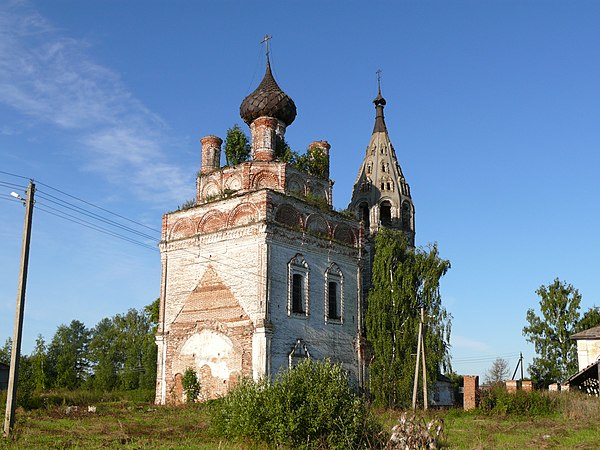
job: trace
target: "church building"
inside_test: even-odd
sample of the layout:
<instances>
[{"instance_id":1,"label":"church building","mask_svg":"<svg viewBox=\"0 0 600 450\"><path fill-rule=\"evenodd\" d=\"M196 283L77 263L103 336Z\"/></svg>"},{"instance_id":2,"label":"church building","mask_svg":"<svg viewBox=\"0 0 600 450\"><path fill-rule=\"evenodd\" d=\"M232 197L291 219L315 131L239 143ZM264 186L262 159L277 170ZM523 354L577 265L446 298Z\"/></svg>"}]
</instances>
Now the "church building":
<instances>
[{"instance_id":1,"label":"church building","mask_svg":"<svg viewBox=\"0 0 600 450\"><path fill-rule=\"evenodd\" d=\"M277 149L296 116L295 102L280 89L272 74L267 53L266 73L259 86L240 105L240 115L251 131L251 159L238 164L220 167L222 139L211 135L201 139L201 169L196 181L196 196L194 206L163 215L160 249L162 269L159 324L156 339L158 350L156 404L184 402L182 378L187 368L195 369L201 384L200 400L223 396L243 377L274 379L277 373L296 364L304 358L325 359L341 364L358 389L365 385L366 365L363 319L373 253L373 236L381 225L403 230L414 245L414 209L409 190L388 135L383 114L385 103L380 91L374 102L376 110L375 127L356 181L347 216L332 209L332 182L329 178L329 143L318 140L309 145L308 156L323 155L327 163L322 175L311 175L277 158Z\"/></svg>"}]
</instances>

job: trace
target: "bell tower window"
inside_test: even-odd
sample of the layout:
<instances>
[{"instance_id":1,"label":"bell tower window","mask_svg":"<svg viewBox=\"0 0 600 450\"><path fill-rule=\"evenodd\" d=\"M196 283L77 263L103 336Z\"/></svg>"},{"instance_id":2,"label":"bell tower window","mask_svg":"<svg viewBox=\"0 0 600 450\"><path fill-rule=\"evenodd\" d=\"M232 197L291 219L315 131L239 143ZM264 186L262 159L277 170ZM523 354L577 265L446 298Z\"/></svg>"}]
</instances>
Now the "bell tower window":
<instances>
[{"instance_id":1,"label":"bell tower window","mask_svg":"<svg viewBox=\"0 0 600 450\"><path fill-rule=\"evenodd\" d=\"M380 205L380 220L382 225L387 225L387 226L391 225L392 220L391 215L391 205L389 201L383 201Z\"/></svg>"}]
</instances>

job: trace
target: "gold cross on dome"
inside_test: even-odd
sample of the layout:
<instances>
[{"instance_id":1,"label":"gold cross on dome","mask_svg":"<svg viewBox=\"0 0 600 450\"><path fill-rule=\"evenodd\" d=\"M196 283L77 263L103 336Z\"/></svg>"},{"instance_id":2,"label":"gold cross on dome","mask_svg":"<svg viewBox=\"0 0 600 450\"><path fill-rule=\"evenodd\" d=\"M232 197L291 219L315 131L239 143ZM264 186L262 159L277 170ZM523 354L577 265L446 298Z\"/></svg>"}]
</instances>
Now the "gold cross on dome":
<instances>
[{"instance_id":1,"label":"gold cross on dome","mask_svg":"<svg viewBox=\"0 0 600 450\"><path fill-rule=\"evenodd\" d=\"M268 57L269 53L269 40L273 39L272 38L272 36L270 36L267 34L266 33L262 41L261 40L261 44L266 44L266 54Z\"/></svg>"}]
</instances>

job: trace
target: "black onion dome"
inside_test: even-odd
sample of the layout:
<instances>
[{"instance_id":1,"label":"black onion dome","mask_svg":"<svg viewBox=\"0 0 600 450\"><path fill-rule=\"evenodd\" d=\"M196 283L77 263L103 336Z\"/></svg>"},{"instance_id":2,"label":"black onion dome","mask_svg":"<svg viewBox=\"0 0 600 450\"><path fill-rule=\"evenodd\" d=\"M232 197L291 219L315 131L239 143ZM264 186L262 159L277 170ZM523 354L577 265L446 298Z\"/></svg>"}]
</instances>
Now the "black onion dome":
<instances>
[{"instance_id":1,"label":"black onion dome","mask_svg":"<svg viewBox=\"0 0 600 450\"><path fill-rule=\"evenodd\" d=\"M382 97L381 92L382 91L378 90L378 94L376 98L372 101L375 105L376 106L385 106L386 104L386 100Z\"/></svg>"},{"instance_id":2,"label":"black onion dome","mask_svg":"<svg viewBox=\"0 0 600 450\"><path fill-rule=\"evenodd\" d=\"M272 74L269 59L267 59L267 65L265 74L263 79L255 91L246 97L242 102L240 106L240 115L246 124L250 125L253 121L259 117L265 116L277 118L283 122L288 126L293 122L296 116L296 107L294 102L288 95L283 92L276 82Z\"/></svg>"}]
</instances>

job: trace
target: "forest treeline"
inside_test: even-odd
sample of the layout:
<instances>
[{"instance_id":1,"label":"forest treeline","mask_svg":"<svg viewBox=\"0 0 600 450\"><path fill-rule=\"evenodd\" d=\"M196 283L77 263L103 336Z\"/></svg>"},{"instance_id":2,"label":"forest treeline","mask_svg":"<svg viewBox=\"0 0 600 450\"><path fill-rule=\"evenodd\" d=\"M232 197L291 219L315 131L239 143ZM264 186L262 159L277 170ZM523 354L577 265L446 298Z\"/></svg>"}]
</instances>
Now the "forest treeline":
<instances>
[{"instance_id":1,"label":"forest treeline","mask_svg":"<svg viewBox=\"0 0 600 450\"><path fill-rule=\"evenodd\" d=\"M38 335L34 350L28 355L21 355L19 371L19 390L26 392L41 391L51 389L84 389L104 391L121 390L154 389L156 380L156 361L157 349L154 339L158 318L158 299L140 310L130 309L124 314L118 314L110 318L103 318L92 328L87 328L80 320L72 320L69 325L63 324L59 326L51 340L47 343L42 335ZM9 365L12 341L9 337L0 351L0 361Z\"/></svg>"}]
</instances>

